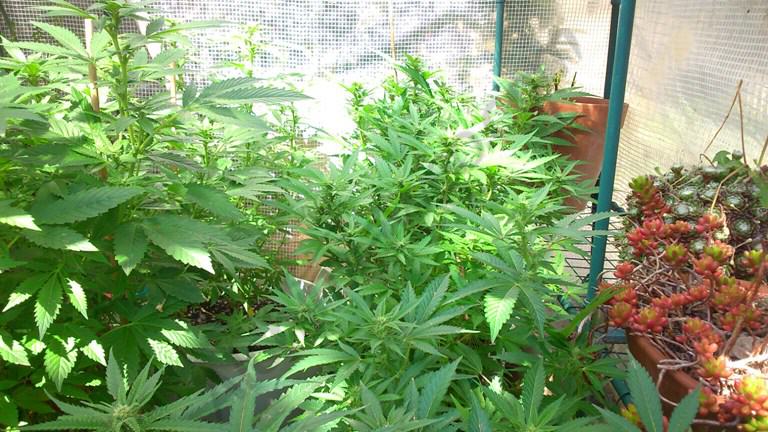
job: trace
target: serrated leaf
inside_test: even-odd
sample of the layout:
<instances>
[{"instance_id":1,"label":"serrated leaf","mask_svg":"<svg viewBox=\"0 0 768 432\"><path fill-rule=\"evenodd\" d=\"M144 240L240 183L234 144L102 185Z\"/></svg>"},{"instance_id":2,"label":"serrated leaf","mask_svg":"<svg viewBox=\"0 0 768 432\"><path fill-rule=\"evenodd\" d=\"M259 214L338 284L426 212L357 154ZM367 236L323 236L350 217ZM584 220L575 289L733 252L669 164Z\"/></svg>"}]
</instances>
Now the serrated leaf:
<instances>
[{"instance_id":1,"label":"serrated leaf","mask_svg":"<svg viewBox=\"0 0 768 432\"><path fill-rule=\"evenodd\" d=\"M528 283L522 283L520 288L524 296L523 301L529 306L531 313L539 331L538 332L538 337L543 338L545 334L544 326L545 326L547 310L545 305L542 300L541 296L537 291L538 286Z\"/></svg>"},{"instance_id":2,"label":"serrated leaf","mask_svg":"<svg viewBox=\"0 0 768 432\"><path fill-rule=\"evenodd\" d=\"M162 329L160 332L171 344L186 348L203 348L209 346L208 340L202 335L190 330L185 322L176 320L176 324L180 327L175 329Z\"/></svg>"},{"instance_id":3,"label":"serrated leaf","mask_svg":"<svg viewBox=\"0 0 768 432\"><path fill-rule=\"evenodd\" d=\"M491 235L498 238L503 238L504 234L498 221L496 218L489 214L478 215L471 211L461 207L451 204L444 204L443 207L456 214L476 224L485 230L487 234ZM476 228L468 227L468 228L476 230Z\"/></svg>"},{"instance_id":4,"label":"serrated leaf","mask_svg":"<svg viewBox=\"0 0 768 432\"><path fill-rule=\"evenodd\" d=\"M185 58L186 54L186 50L179 48L173 49L167 49L163 51L158 54L153 58L151 63L164 66L168 66L172 63L180 60Z\"/></svg>"},{"instance_id":5,"label":"serrated leaf","mask_svg":"<svg viewBox=\"0 0 768 432\"><path fill-rule=\"evenodd\" d=\"M50 276L49 274L39 274L30 277L21 282L17 288L10 294L8 301L2 312L4 312L24 302L30 298L38 291Z\"/></svg>"},{"instance_id":6,"label":"serrated leaf","mask_svg":"<svg viewBox=\"0 0 768 432\"><path fill-rule=\"evenodd\" d=\"M8 200L4 201L0 201L0 223L21 228L38 231L41 229L35 224L33 216L23 210L10 205L11 201Z\"/></svg>"},{"instance_id":7,"label":"serrated leaf","mask_svg":"<svg viewBox=\"0 0 768 432\"><path fill-rule=\"evenodd\" d=\"M65 346L54 338L55 342L50 342L44 356L44 362L45 370L56 386L59 391L64 380L70 373L74 367L77 357L77 350Z\"/></svg>"},{"instance_id":8,"label":"serrated leaf","mask_svg":"<svg viewBox=\"0 0 768 432\"><path fill-rule=\"evenodd\" d=\"M237 77L223 80L213 83L202 90L195 101L200 104L230 104L259 103L278 103L295 101L309 99L306 95L295 91L270 87L257 87L259 80L248 77Z\"/></svg>"},{"instance_id":9,"label":"serrated leaf","mask_svg":"<svg viewBox=\"0 0 768 432\"><path fill-rule=\"evenodd\" d=\"M99 363L105 366L107 365L105 351L102 345L96 340L92 340L89 344L84 347L80 349L83 354L90 359Z\"/></svg>"},{"instance_id":10,"label":"serrated leaf","mask_svg":"<svg viewBox=\"0 0 768 432\"><path fill-rule=\"evenodd\" d=\"M22 231L22 234L30 241L40 246L55 249L90 252L98 250L89 240L79 233L67 227L57 227L43 226L40 231Z\"/></svg>"},{"instance_id":11,"label":"serrated leaf","mask_svg":"<svg viewBox=\"0 0 768 432\"><path fill-rule=\"evenodd\" d=\"M46 43L32 42L21 41L19 42L14 42L10 43L11 46L17 48L26 49L34 52L47 54L54 55L67 55L67 50L59 46L54 45Z\"/></svg>"},{"instance_id":12,"label":"serrated leaf","mask_svg":"<svg viewBox=\"0 0 768 432\"><path fill-rule=\"evenodd\" d=\"M63 431L86 430L93 430L98 431L105 430L109 430L112 425L112 417L105 414L101 414L93 413L90 417L63 415L52 421L24 427L24 431L47 431L58 430Z\"/></svg>"},{"instance_id":13,"label":"serrated leaf","mask_svg":"<svg viewBox=\"0 0 768 432\"><path fill-rule=\"evenodd\" d=\"M167 342L155 340L150 338L147 341L151 347L158 361L164 364L178 366L183 366L179 356L175 349Z\"/></svg>"},{"instance_id":14,"label":"serrated leaf","mask_svg":"<svg viewBox=\"0 0 768 432\"><path fill-rule=\"evenodd\" d=\"M312 395L321 384L316 382L308 382L294 385L287 390L278 400L273 402L260 414L259 419L253 430L267 432L278 432L279 428L286 418Z\"/></svg>"},{"instance_id":15,"label":"serrated leaf","mask_svg":"<svg viewBox=\"0 0 768 432\"><path fill-rule=\"evenodd\" d=\"M180 419L176 418L172 418L170 419L164 419L152 422L151 430L156 431L194 432L222 432L222 425L219 423L209 423L204 421Z\"/></svg>"},{"instance_id":16,"label":"serrated leaf","mask_svg":"<svg viewBox=\"0 0 768 432\"><path fill-rule=\"evenodd\" d=\"M383 423L385 420L381 404L378 398L371 390L366 387L364 383L361 383L360 393L362 402L364 406L365 414L373 418L377 423Z\"/></svg>"},{"instance_id":17,"label":"serrated leaf","mask_svg":"<svg viewBox=\"0 0 768 432\"><path fill-rule=\"evenodd\" d=\"M187 107L193 102L194 102L197 96L197 88L194 83L190 83L184 90L182 97L182 106Z\"/></svg>"},{"instance_id":18,"label":"serrated leaf","mask_svg":"<svg viewBox=\"0 0 768 432\"><path fill-rule=\"evenodd\" d=\"M545 377L543 363L539 361L525 373L523 380L523 388L521 396L521 400L524 411L524 418L526 422L531 423L537 414L544 395Z\"/></svg>"},{"instance_id":19,"label":"serrated leaf","mask_svg":"<svg viewBox=\"0 0 768 432\"><path fill-rule=\"evenodd\" d=\"M210 273L215 273L209 253L202 242L199 241L196 236L197 233L186 230L183 221L179 219L174 219L174 223L167 223L168 219L156 217L145 221L143 226L151 242L163 249L169 255L183 263L206 270Z\"/></svg>"},{"instance_id":20,"label":"serrated leaf","mask_svg":"<svg viewBox=\"0 0 768 432\"><path fill-rule=\"evenodd\" d=\"M437 409L442 403L444 397L451 383L455 377L455 372L460 359L458 359L436 371L429 373L424 377L424 381L418 402L417 413L418 418L426 419L435 413Z\"/></svg>"},{"instance_id":21,"label":"serrated leaf","mask_svg":"<svg viewBox=\"0 0 768 432\"><path fill-rule=\"evenodd\" d=\"M516 270L511 267L505 262L497 256L482 252L472 253L472 257L476 260L493 268L507 274L512 275L516 274Z\"/></svg>"},{"instance_id":22,"label":"serrated leaf","mask_svg":"<svg viewBox=\"0 0 768 432\"><path fill-rule=\"evenodd\" d=\"M698 412L700 391L699 386L696 389L681 400L670 416L668 431L671 432L687 432Z\"/></svg>"},{"instance_id":23,"label":"serrated leaf","mask_svg":"<svg viewBox=\"0 0 768 432\"><path fill-rule=\"evenodd\" d=\"M245 129L250 129L262 132L270 130L268 124L260 117L250 112L245 112L239 109L232 107L224 107L218 106L209 106L199 107L196 111L209 117L209 118L218 122L234 126Z\"/></svg>"},{"instance_id":24,"label":"serrated leaf","mask_svg":"<svg viewBox=\"0 0 768 432\"><path fill-rule=\"evenodd\" d=\"M112 350L110 350L107 367L106 380L108 393L119 403L125 403L126 399L126 391L125 380L121 368L116 359Z\"/></svg>"},{"instance_id":25,"label":"serrated leaf","mask_svg":"<svg viewBox=\"0 0 768 432\"><path fill-rule=\"evenodd\" d=\"M29 360L26 351L21 343L0 333L0 358L7 362L23 366L30 366Z\"/></svg>"},{"instance_id":26,"label":"serrated leaf","mask_svg":"<svg viewBox=\"0 0 768 432\"><path fill-rule=\"evenodd\" d=\"M322 427L328 425L332 422L343 417L348 416L358 410L348 410L344 411L339 411L322 414L304 418L292 423L285 428L280 430L280 432L291 432L320 431L331 430L326 427Z\"/></svg>"},{"instance_id":27,"label":"serrated leaf","mask_svg":"<svg viewBox=\"0 0 768 432\"><path fill-rule=\"evenodd\" d=\"M648 432L663 432L663 416L661 403L657 392L656 387L651 378L643 367L632 358L628 371L627 382L639 416L642 421L645 428Z\"/></svg>"},{"instance_id":28,"label":"serrated leaf","mask_svg":"<svg viewBox=\"0 0 768 432\"><path fill-rule=\"evenodd\" d=\"M142 193L143 189L134 187L123 187L106 186L84 190L67 196L61 199L38 204L31 208L37 222L45 224L65 224L85 220L102 214L135 196Z\"/></svg>"},{"instance_id":29,"label":"serrated leaf","mask_svg":"<svg viewBox=\"0 0 768 432\"><path fill-rule=\"evenodd\" d=\"M289 371L284 374L284 379L298 372L303 371L312 367L340 362L346 362L356 360L353 356L346 352L330 349L321 348L308 350L300 353L307 356L297 362Z\"/></svg>"},{"instance_id":30,"label":"serrated leaf","mask_svg":"<svg viewBox=\"0 0 768 432\"><path fill-rule=\"evenodd\" d=\"M45 282L38 292L35 304L34 311L35 321L38 327L40 338L42 339L47 330L58 315L61 305L63 291L62 282L58 275L53 275Z\"/></svg>"},{"instance_id":31,"label":"serrated leaf","mask_svg":"<svg viewBox=\"0 0 768 432\"><path fill-rule=\"evenodd\" d=\"M493 430L488 414L482 408L476 396L472 392L470 395L470 404L471 402L470 415L468 421L468 432L492 432Z\"/></svg>"},{"instance_id":32,"label":"serrated leaf","mask_svg":"<svg viewBox=\"0 0 768 432\"><path fill-rule=\"evenodd\" d=\"M65 28L41 22L33 22L32 24L46 32L56 40L60 44L64 47L70 50L76 54L84 58L88 58L85 48L78 37L71 31Z\"/></svg>"},{"instance_id":33,"label":"serrated leaf","mask_svg":"<svg viewBox=\"0 0 768 432\"><path fill-rule=\"evenodd\" d=\"M69 279L68 282L68 288L69 288L67 292L70 302L77 311L81 313L84 318L88 319L87 312L87 299L84 291L81 285L77 282L73 280Z\"/></svg>"},{"instance_id":34,"label":"serrated leaf","mask_svg":"<svg viewBox=\"0 0 768 432\"><path fill-rule=\"evenodd\" d=\"M242 219L243 215L239 209L230 201L226 193L205 185L195 184L186 185L187 192L185 198L189 201L196 204L209 211L213 214L222 218L228 221L238 221Z\"/></svg>"},{"instance_id":35,"label":"serrated leaf","mask_svg":"<svg viewBox=\"0 0 768 432\"><path fill-rule=\"evenodd\" d=\"M260 103L273 104L298 101L309 99L306 95L296 91L271 87L246 87L220 93L209 99L218 103L232 104L255 103Z\"/></svg>"},{"instance_id":36,"label":"serrated leaf","mask_svg":"<svg viewBox=\"0 0 768 432\"><path fill-rule=\"evenodd\" d=\"M84 10L77 7L63 0L51 0L50 4L42 5L34 8L45 12L45 15L51 17L76 17L86 19L95 19L95 17Z\"/></svg>"},{"instance_id":37,"label":"serrated leaf","mask_svg":"<svg viewBox=\"0 0 768 432\"><path fill-rule=\"evenodd\" d=\"M494 342L502 327L509 319L514 309L519 293L519 288L515 286L510 288L502 287L495 288L484 297L484 309L486 321L489 323L491 342Z\"/></svg>"},{"instance_id":38,"label":"serrated leaf","mask_svg":"<svg viewBox=\"0 0 768 432\"><path fill-rule=\"evenodd\" d=\"M147 250L149 241L140 225L132 223L122 224L115 232L114 241L114 247L115 259L122 268L126 275L130 275L132 271L142 260Z\"/></svg>"},{"instance_id":39,"label":"serrated leaf","mask_svg":"<svg viewBox=\"0 0 768 432\"><path fill-rule=\"evenodd\" d=\"M171 152L160 152L158 153L153 153L148 155L149 159L160 164L178 168L183 168L190 171L196 172L202 170L202 166L193 160L189 159L183 155Z\"/></svg>"}]
</instances>

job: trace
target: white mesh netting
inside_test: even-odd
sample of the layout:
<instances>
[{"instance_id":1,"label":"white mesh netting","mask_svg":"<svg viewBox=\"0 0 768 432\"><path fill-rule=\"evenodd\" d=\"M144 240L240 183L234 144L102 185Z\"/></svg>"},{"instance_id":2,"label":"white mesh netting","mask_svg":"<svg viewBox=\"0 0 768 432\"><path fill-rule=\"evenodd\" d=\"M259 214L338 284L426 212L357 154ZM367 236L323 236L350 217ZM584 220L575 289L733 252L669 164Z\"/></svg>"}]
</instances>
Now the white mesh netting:
<instances>
[{"instance_id":1,"label":"white mesh netting","mask_svg":"<svg viewBox=\"0 0 768 432\"><path fill-rule=\"evenodd\" d=\"M739 80L743 79L744 132L747 156L757 159L768 130L768 3L762 0L703 1L699 0L645 0L638 2L627 86L627 100L631 107L623 130L618 160L617 190L626 191L626 184L633 176L649 172L656 166L667 167L676 162L695 163L723 120L733 98ZM736 106L728 122L708 153L713 154L718 150L741 148L738 108Z\"/></svg>"}]
</instances>

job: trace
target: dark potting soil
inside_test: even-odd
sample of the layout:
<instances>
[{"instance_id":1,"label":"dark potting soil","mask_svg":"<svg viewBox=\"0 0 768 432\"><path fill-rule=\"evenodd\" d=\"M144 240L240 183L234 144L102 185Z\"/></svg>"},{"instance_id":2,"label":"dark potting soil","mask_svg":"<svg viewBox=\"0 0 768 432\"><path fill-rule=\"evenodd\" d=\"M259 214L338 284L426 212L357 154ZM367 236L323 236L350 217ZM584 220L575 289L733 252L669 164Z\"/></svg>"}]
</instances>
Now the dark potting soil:
<instances>
[{"instance_id":1,"label":"dark potting soil","mask_svg":"<svg viewBox=\"0 0 768 432\"><path fill-rule=\"evenodd\" d=\"M235 308L229 299L224 298L220 298L213 302L210 301L203 303L192 305L188 307L184 314L188 321L194 325L199 325L218 322L223 323L225 322L219 316L229 316L234 312Z\"/></svg>"},{"instance_id":2,"label":"dark potting soil","mask_svg":"<svg viewBox=\"0 0 768 432\"><path fill-rule=\"evenodd\" d=\"M242 304L236 303L230 299L221 297L215 301L209 301L189 306L182 314L190 324L199 325L214 323L226 324L226 317L231 316L236 310L244 308ZM263 297L259 297L250 301L250 307L254 310L258 310L270 303L269 299Z\"/></svg>"}]
</instances>

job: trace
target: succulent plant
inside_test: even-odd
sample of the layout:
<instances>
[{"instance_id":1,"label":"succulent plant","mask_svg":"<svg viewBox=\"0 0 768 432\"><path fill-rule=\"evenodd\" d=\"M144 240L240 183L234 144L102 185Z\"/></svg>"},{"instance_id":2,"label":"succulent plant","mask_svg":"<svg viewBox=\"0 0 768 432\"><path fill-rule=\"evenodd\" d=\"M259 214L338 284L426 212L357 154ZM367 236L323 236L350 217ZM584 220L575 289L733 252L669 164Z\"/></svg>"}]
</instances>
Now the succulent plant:
<instances>
[{"instance_id":1,"label":"succulent plant","mask_svg":"<svg viewBox=\"0 0 768 432\"><path fill-rule=\"evenodd\" d=\"M768 304L768 277L768 210L761 200L761 185L768 185L768 169L751 169L743 163L741 152L717 154L714 165L687 168L675 165L670 171L636 178L631 181L624 235L620 241L620 251L623 261L615 268L616 283L601 283L601 288L621 288L605 306L609 324L654 339L671 358L671 369L682 369L701 382L700 413L723 423L739 424L740 431L768 431L768 358ZM753 339L751 354L763 354L763 360L744 362L750 348L733 349L745 336Z\"/></svg>"}]
</instances>

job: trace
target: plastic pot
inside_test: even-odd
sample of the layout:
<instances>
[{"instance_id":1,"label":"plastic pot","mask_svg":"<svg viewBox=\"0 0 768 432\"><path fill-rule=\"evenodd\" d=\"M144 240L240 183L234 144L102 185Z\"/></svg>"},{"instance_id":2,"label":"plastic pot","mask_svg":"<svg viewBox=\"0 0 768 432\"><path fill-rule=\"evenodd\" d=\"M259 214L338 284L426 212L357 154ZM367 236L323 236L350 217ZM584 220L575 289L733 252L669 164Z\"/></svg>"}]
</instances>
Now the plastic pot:
<instances>
[{"instance_id":1,"label":"plastic pot","mask_svg":"<svg viewBox=\"0 0 768 432\"><path fill-rule=\"evenodd\" d=\"M579 181L588 181L592 186L596 183L602 166L609 105L609 99L593 97L574 97L572 103L562 102L545 102L542 111L548 114L567 113L573 112L579 114L573 122L588 129L586 130L569 128L568 133L561 131L554 135L569 142L570 146L563 145L553 147L558 153L568 156L573 160L577 160L583 162L574 168L579 177ZM577 210L582 210L587 203L583 200L568 198L565 203ZM621 126L623 126L629 105L625 103L623 107Z\"/></svg>"}]
</instances>

